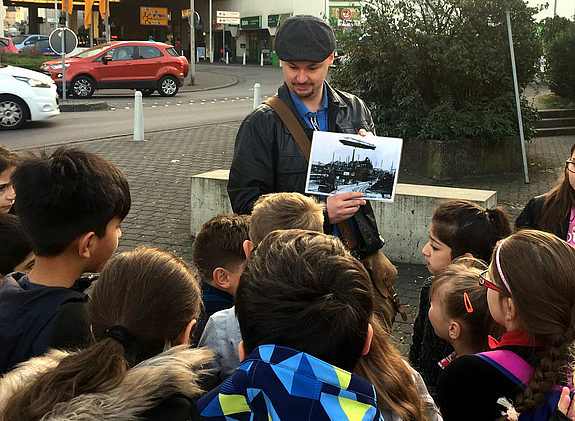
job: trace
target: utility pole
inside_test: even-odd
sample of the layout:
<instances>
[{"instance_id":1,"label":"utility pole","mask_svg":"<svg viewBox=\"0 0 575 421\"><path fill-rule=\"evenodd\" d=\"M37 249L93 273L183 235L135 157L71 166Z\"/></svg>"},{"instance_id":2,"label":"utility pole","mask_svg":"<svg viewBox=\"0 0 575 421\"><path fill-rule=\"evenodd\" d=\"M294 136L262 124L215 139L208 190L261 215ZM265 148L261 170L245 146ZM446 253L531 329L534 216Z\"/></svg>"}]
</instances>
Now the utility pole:
<instances>
[{"instance_id":1,"label":"utility pole","mask_svg":"<svg viewBox=\"0 0 575 421\"><path fill-rule=\"evenodd\" d=\"M213 55L212 34L213 19L212 16L213 0L209 0L209 41L210 53L209 51L210 59L210 63L213 63L214 55Z\"/></svg>"},{"instance_id":2,"label":"utility pole","mask_svg":"<svg viewBox=\"0 0 575 421\"><path fill-rule=\"evenodd\" d=\"M193 85L195 84L196 70L196 59L195 36L195 19L194 0L190 0L190 14L189 18L190 28L190 71L191 77L190 84Z\"/></svg>"}]
</instances>

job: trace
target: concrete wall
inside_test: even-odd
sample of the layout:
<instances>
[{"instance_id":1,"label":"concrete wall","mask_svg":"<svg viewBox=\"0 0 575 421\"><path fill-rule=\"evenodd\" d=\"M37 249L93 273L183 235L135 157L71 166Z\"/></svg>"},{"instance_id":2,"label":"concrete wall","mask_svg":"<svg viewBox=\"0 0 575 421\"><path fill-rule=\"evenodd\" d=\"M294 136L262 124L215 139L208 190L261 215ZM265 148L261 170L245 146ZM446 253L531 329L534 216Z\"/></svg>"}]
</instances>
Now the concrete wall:
<instances>
[{"instance_id":1,"label":"concrete wall","mask_svg":"<svg viewBox=\"0 0 575 421\"><path fill-rule=\"evenodd\" d=\"M464 189L404 184L398 184L394 203L371 202L381 234L385 240L385 244L382 250L393 262L418 263L424 263L421 250L427 241L429 224L435 207L441 202L451 199L461 199L473 201L484 207L489 208L497 205L497 193L492 191ZM195 234L206 221L220 213L233 213L226 190L229 171L225 170L218 170L196 175L191 178L191 216L190 233Z\"/></svg>"}]
</instances>

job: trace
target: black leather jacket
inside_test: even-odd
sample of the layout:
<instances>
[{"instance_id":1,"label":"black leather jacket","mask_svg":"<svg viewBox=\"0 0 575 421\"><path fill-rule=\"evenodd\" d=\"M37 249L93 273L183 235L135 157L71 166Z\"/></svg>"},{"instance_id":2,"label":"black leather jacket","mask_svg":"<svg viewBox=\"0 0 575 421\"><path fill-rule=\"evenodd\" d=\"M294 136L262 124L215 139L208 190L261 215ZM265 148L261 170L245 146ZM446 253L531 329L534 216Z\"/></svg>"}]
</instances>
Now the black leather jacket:
<instances>
[{"instance_id":1,"label":"black leather jacket","mask_svg":"<svg viewBox=\"0 0 575 421\"><path fill-rule=\"evenodd\" d=\"M234 154L229 175L228 192L234 213L249 214L260 195L275 192L304 192L308 163L297 143L279 117L269 105L262 104L250 113L240 126L235 143ZM332 88L326 82L328 99L328 131L333 132L356 134L361 128L374 133L374 125L369 111L363 102L355 96ZM383 245L370 204L367 202L354 216L362 236L358 241L360 245L358 252L361 257L374 253ZM285 82L278 90L277 96L287 105L299 121L307 136L311 139L313 132L301 118L294 105ZM326 223L325 229L326 233L332 233L333 227Z\"/></svg>"}]
</instances>

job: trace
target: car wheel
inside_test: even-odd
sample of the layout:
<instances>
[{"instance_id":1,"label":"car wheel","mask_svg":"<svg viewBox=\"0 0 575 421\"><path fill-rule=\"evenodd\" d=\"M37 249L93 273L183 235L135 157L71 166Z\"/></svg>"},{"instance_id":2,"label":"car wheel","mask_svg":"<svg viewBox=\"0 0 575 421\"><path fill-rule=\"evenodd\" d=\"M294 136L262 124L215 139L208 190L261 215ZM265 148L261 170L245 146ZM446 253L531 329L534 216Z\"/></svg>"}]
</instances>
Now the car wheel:
<instances>
[{"instance_id":1,"label":"car wheel","mask_svg":"<svg viewBox=\"0 0 575 421\"><path fill-rule=\"evenodd\" d=\"M28 109L24 101L17 97L5 95L0 95L0 129L5 130L9 130L22 128L25 124L28 117Z\"/></svg>"},{"instance_id":2,"label":"car wheel","mask_svg":"<svg viewBox=\"0 0 575 421\"><path fill-rule=\"evenodd\" d=\"M141 91L143 96L146 97L152 95L155 91L155 89L151 88L144 88L139 90Z\"/></svg>"},{"instance_id":3,"label":"car wheel","mask_svg":"<svg viewBox=\"0 0 575 421\"><path fill-rule=\"evenodd\" d=\"M82 75L77 77L72 81L71 90L74 96L78 98L89 98L93 95L95 88L95 84L93 80L88 76Z\"/></svg>"},{"instance_id":4,"label":"car wheel","mask_svg":"<svg viewBox=\"0 0 575 421\"><path fill-rule=\"evenodd\" d=\"M174 76L170 75L166 75L159 80L158 87L158 91L161 96L174 96L178 92L179 86L179 82Z\"/></svg>"}]
</instances>

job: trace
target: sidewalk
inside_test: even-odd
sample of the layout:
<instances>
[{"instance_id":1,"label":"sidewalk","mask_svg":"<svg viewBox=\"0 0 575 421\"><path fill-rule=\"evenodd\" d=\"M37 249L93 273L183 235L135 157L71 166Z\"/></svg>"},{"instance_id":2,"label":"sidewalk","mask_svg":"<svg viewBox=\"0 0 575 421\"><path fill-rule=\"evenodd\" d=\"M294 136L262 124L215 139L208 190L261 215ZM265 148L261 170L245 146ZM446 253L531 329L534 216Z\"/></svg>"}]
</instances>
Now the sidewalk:
<instances>
[{"instance_id":1,"label":"sidewalk","mask_svg":"<svg viewBox=\"0 0 575 421\"><path fill-rule=\"evenodd\" d=\"M132 196L132 209L122 225L123 236L118 251L124 251L139 245L151 245L171 251L190 261L192 237L189 231L190 211L190 176L200 173L229 167L232 157L234 140L240 121L225 124L209 125L188 129L182 129L146 135L148 142L134 142L128 137L87 142L76 145L88 151L93 152L113 162L123 170L129 180ZM507 206L512 222L530 198L548 191L553 186L571 146L575 141L575 136L537 138L527 144L531 184L525 185L522 174L478 178L449 183L449 186L497 190L499 204ZM394 329L394 336L401 352L405 355L411 342L412 324L418 310L419 287L428 274L425 266L413 265L400 265L396 290L409 313L407 322L403 322L399 317ZM403 172L398 179L403 183L432 184L428 180ZM379 228L385 238L385 227Z\"/></svg>"}]
</instances>

